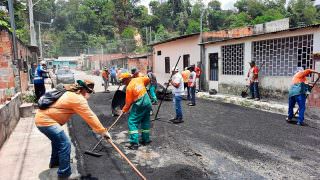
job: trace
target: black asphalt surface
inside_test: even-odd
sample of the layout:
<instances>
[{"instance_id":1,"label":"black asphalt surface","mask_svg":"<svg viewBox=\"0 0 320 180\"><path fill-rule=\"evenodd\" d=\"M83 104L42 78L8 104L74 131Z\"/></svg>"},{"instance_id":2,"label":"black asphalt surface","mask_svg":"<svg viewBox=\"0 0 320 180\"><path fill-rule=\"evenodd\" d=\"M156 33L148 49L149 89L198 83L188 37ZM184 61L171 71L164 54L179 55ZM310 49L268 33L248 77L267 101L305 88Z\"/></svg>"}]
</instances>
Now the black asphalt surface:
<instances>
[{"instance_id":1,"label":"black asphalt surface","mask_svg":"<svg viewBox=\"0 0 320 180\"><path fill-rule=\"evenodd\" d=\"M302 127L284 122L285 116L243 107L206 100L197 99L197 104L194 108L187 106L188 101L183 101L184 123L176 125L167 121L175 116L172 102L163 102L159 115L161 119L154 122L152 130L152 144L148 146L141 146L138 151L128 150L124 145L127 140L127 117L122 118L119 122L111 131L113 139L121 150L122 149L148 179L161 179L165 180L174 179L320 179L320 125L309 121L307 126ZM86 150L92 148L98 139L82 119L78 116L74 116L69 126L72 140L76 147L78 168L84 179L139 179L126 163L111 146L105 143L97 148L103 156L98 158L82 154ZM98 116L104 125L108 127L117 118L111 116L111 103L113 92L109 93L99 93L92 95L89 101L91 108ZM158 106L153 106L154 110Z\"/></svg>"}]
</instances>

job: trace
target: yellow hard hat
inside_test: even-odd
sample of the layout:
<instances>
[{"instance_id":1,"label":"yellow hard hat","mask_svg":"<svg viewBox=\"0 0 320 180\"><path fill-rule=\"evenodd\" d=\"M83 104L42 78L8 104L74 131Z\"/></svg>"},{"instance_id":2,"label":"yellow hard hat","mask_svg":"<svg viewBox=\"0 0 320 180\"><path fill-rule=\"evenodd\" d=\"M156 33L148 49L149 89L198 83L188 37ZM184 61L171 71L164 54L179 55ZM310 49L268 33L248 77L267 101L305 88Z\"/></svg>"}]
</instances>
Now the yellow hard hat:
<instances>
[{"instance_id":1,"label":"yellow hard hat","mask_svg":"<svg viewBox=\"0 0 320 180\"><path fill-rule=\"evenodd\" d=\"M130 73L126 72L125 73L121 73L119 76L119 80L122 81L125 79L133 77L132 76Z\"/></svg>"}]
</instances>

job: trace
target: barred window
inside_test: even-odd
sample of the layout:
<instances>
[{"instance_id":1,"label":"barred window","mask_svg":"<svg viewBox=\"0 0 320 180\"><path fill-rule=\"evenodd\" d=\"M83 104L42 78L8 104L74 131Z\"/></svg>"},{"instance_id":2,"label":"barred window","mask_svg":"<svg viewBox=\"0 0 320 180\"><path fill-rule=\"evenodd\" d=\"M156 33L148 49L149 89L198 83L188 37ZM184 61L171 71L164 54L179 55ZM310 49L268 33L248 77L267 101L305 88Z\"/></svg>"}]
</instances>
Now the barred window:
<instances>
[{"instance_id":1,"label":"barred window","mask_svg":"<svg viewBox=\"0 0 320 180\"><path fill-rule=\"evenodd\" d=\"M239 44L222 46L222 58L223 74L226 75L243 75L244 59L244 44L242 43L243 44Z\"/></svg>"},{"instance_id":2,"label":"barred window","mask_svg":"<svg viewBox=\"0 0 320 180\"><path fill-rule=\"evenodd\" d=\"M313 50L313 34L297 36L266 40L253 42L252 45L252 60L256 61L257 65L265 63L265 65L260 69L261 74L271 76L292 76L295 70L298 66L306 68L313 68L313 62L312 58Z\"/></svg>"}]
</instances>

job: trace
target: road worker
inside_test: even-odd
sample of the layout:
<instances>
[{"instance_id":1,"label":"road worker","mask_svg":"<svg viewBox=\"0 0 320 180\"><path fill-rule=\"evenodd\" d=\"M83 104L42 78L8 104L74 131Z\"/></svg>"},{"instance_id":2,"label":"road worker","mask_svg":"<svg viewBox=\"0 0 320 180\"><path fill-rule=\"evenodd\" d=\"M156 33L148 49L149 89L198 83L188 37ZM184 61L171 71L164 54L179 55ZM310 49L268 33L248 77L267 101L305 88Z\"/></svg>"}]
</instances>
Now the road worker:
<instances>
[{"instance_id":1,"label":"road worker","mask_svg":"<svg viewBox=\"0 0 320 180\"><path fill-rule=\"evenodd\" d=\"M109 84L109 77L110 73L107 67L105 66L101 74L104 84L104 86L105 92L109 92L108 88Z\"/></svg>"},{"instance_id":2,"label":"road worker","mask_svg":"<svg viewBox=\"0 0 320 180\"><path fill-rule=\"evenodd\" d=\"M146 86L150 83L150 79L147 77L140 77L132 78L132 75L129 73L122 73L119 78L123 84L127 85L126 92L126 101L125 105L122 110L122 113L126 113L130 110L128 121L129 134L130 144L127 145L128 149L137 150L139 146L139 127L141 128L141 140L140 144L144 145L148 145L151 141L149 136L150 132L150 112L152 107L150 98L147 93Z\"/></svg>"},{"instance_id":3,"label":"road worker","mask_svg":"<svg viewBox=\"0 0 320 180\"><path fill-rule=\"evenodd\" d=\"M191 71L190 73L189 68L190 67L185 67L184 71L181 72L182 78L183 76L184 86L184 91L187 87L187 100L190 101L190 94L188 84L189 79Z\"/></svg>"},{"instance_id":4,"label":"road worker","mask_svg":"<svg viewBox=\"0 0 320 180\"><path fill-rule=\"evenodd\" d=\"M319 73L313 70L309 69L304 70L304 68L302 67L297 67L297 69L294 76L292 80L292 84L289 90L289 104L287 121L289 122L292 121L293 115L294 117L293 109L296 103L298 104L299 108L299 115L297 125L303 126L304 124L304 116L306 100L306 94L307 94L309 90L309 86L307 80L307 76L311 74L312 73L317 73L320 75Z\"/></svg>"},{"instance_id":5,"label":"road worker","mask_svg":"<svg viewBox=\"0 0 320 180\"><path fill-rule=\"evenodd\" d=\"M57 172L59 179L75 179L79 177L71 172L70 160L71 144L69 139L63 130L62 126L69 121L70 117L74 114L79 114L93 130L95 132L101 135L106 138L111 138L107 130L101 123L98 118L95 114L90 108L87 101L91 93L93 93L94 83L90 81L86 80L84 81L78 80L77 84L66 87L67 91L48 108L43 110L38 110L35 116L35 123L38 129L51 140L51 144L52 148L51 157L49 167L50 168L58 167L59 168Z\"/></svg>"},{"instance_id":6,"label":"road worker","mask_svg":"<svg viewBox=\"0 0 320 180\"><path fill-rule=\"evenodd\" d=\"M39 65L37 67L35 71L33 82L34 84L34 88L37 102L44 93L45 95L46 90L45 85L45 78L48 78L48 71L44 70L46 69L46 63L45 61L41 61Z\"/></svg>"}]
</instances>

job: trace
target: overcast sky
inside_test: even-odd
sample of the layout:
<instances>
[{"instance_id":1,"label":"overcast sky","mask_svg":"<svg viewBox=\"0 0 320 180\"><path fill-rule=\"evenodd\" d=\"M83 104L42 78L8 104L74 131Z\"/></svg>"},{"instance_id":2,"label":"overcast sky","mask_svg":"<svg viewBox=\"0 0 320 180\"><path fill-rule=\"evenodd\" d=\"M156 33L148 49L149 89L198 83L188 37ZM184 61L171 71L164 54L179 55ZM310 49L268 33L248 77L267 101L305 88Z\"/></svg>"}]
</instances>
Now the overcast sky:
<instances>
[{"instance_id":1,"label":"overcast sky","mask_svg":"<svg viewBox=\"0 0 320 180\"><path fill-rule=\"evenodd\" d=\"M218 0L220 1L222 5L222 9L230 9L234 8L233 4L238 0ZM152 0L141 0L141 3L139 3L148 7L149 3ZM210 0L203 0L203 2L207 4ZM320 4L320 0L316 0L316 4ZM191 0L191 2L193 1L195 0ZM287 0L288 3L289 0Z\"/></svg>"}]
</instances>

